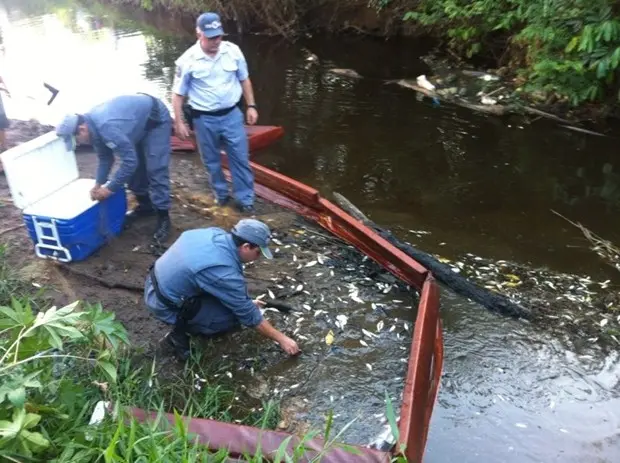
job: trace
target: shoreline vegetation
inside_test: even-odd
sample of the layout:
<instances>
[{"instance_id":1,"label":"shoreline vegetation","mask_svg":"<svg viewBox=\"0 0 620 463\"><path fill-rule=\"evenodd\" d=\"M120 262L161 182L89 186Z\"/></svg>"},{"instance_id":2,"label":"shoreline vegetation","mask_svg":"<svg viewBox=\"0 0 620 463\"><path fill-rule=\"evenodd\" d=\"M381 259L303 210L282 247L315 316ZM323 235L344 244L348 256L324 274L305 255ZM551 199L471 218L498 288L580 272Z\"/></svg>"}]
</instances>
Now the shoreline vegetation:
<instances>
[{"instance_id":1,"label":"shoreline vegetation","mask_svg":"<svg viewBox=\"0 0 620 463\"><path fill-rule=\"evenodd\" d=\"M359 0L337 1L261 0L223 2L219 0L104 0L108 5L152 12L164 12L189 16L210 9L218 11L227 22L229 31L239 34L251 33L278 36L295 40L317 34L363 34L387 39L400 36L431 40L438 52L451 59L455 68L476 68L501 77L513 100L518 100L520 105L534 107L574 123L587 122L599 124L619 120L620 83L618 77L620 62L620 13L618 4L607 0L584 2L580 0L504 0L499 2L488 0ZM85 5L92 5L93 0L83 0Z\"/></svg>"}]
</instances>

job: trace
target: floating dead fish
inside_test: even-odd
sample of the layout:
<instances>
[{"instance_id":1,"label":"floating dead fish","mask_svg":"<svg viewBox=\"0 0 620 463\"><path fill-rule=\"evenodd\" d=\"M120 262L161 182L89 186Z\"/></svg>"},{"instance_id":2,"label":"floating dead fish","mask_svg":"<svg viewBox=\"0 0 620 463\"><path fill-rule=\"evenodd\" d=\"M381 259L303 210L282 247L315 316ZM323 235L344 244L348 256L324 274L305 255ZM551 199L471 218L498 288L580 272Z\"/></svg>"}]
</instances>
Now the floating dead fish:
<instances>
[{"instance_id":1,"label":"floating dead fish","mask_svg":"<svg viewBox=\"0 0 620 463\"><path fill-rule=\"evenodd\" d=\"M303 290L304 286L302 285L298 285L295 289L296 292L301 292Z\"/></svg>"},{"instance_id":2,"label":"floating dead fish","mask_svg":"<svg viewBox=\"0 0 620 463\"><path fill-rule=\"evenodd\" d=\"M312 307L306 304L302 304L302 306L304 309L309 311L313 309L310 308Z\"/></svg>"},{"instance_id":3,"label":"floating dead fish","mask_svg":"<svg viewBox=\"0 0 620 463\"><path fill-rule=\"evenodd\" d=\"M609 320L607 319L602 319L599 324L601 327L605 327L608 324Z\"/></svg>"},{"instance_id":4,"label":"floating dead fish","mask_svg":"<svg viewBox=\"0 0 620 463\"><path fill-rule=\"evenodd\" d=\"M362 329L362 333L368 337L371 338L378 338L379 336L364 329Z\"/></svg>"},{"instance_id":5,"label":"floating dead fish","mask_svg":"<svg viewBox=\"0 0 620 463\"><path fill-rule=\"evenodd\" d=\"M380 332L384 327L384 322L382 320L377 323L377 331Z\"/></svg>"},{"instance_id":6,"label":"floating dead fish","mask_svg":"<svg viewBox=\"0 0 620 463\"><path fill-rule=\"evenodd\" d=\"M348 320L347 316L342 314L340 314L336 316L337 321L336 324L340 329L344 329L344 326L347 324Z\"/></svg>"},{"instance_id":7,"label":"floating dead fish","mask_svg":"<svg viewBox=\"0 0 620 463\"><path fill-rule=\"evenodd\" d=\"M373 366L367 363L366 366L370 372L371 371L372 371L373 368L371 367Z\"/></svg>"},{"instance_id":8,"label":"floating dead fish","mask_svg":"<svg viewBox=\"0 0 620 463\"><path fill-rule=\"evenodd\" d=\"M316 312L315 310L314 316L316 317L321 314L326 313L328 313L324 310L317 310Z\"/></svg>"},{"instance_id":9,"label":"floating dead fish","mask_svg":"<svg viewBox=\"0 0 620 463\"><path fill-rule=\"evenodd\" d=\"M268 290L268 294L271 299L276 299L275 294L270 290Z\"/></svg>"},{"instance_id":10,"label":"floating dead fish","mask_svg":"<svg viewBox=\"0 0 620 463\"><path fill-rule=\"evenodd\" d=\"M393 324L389 330L389 332L393 332L395 330L396 326L394 325Z\"/></svg>"},{"instance_id":11,"label":"floating dead fish","mask_svg":"<svg viewBox=\"0 0 620 463\"><path fill-rule=\"evenodd\" d=\"M368 347L368 344L363 340L359 340L360 344L365 347Z\"/></svg>"},{"instance_id":12,"label":"floating dead fish","mask_svg":"<svg viewBox=\"0 0 620 463\"><path fill-rule=\"evenodd\" d=\"M319 262L315 261L312 261L308 263L304 266L307 267L311 267L317 264Z\"/></svg>"},{"instance_id":13,"label":"floating dead fish","mask_svg":"<svg viewBox=\"0 0 620 463\"><path fill-rule=\"evenodd\" d=\"M324 257L322 255L318 254L317 255L317 260L319 264L323 265L325 261Z\"/></svg>"},{"instance_id":14,"label":"floating dead fish","mask_svg":"<svg viewBox=\"0 0 620 463\"><path fill-rule=\"evenodd\" d=\"M335 74L351 78L355 78L358 79L363 77L356 71L352 69L335 68L327 70L330 73Z\"/></svg>"},{"instance_id":15,"label":"floating dead fish","mask_svg":"<svg viewBox=\"0 0 620 463\"><path fill-rule=\"evenodd\" d=\"M318 273L314 276L319 277L323 275L324 274L320 272L321 273Z\"/></svg>"},{"instance_id":16,"label":"floating dead fish","mask_svg":"<svg viewBox=\"0 0 620 463\"><path fill-rule=\"evenodd\" d=\"M521 428L527 428L528 426L526 424L522 423L516 423L515 426Z\"/></svg>"}]
</instances>

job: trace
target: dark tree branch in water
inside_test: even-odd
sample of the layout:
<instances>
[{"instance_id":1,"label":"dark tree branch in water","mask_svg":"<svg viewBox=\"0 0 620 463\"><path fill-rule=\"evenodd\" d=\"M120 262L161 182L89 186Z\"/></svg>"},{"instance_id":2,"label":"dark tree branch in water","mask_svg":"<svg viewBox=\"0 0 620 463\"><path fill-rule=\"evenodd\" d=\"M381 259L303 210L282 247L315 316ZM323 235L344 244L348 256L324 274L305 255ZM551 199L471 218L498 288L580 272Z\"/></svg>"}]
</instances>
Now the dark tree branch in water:
<instances>
[{"instance_id":1,"label":"dark tree branch in water","mask_svg":"<svg viewBox=\"0 0 620 463\"><path fill-rule=\"evenodd\" d=\"M561 214L553 210L550 211L565 220L572 225L580 229L584 236L594 247L590 248L609 264L617 270L620 270L620 249L607 240L597 235L581 224L572 221Z\"/></svg>"},{"instance_id":2,"label":"dark tree branch in water","mask_svg":"<svg viewBox=\"0 0 620 463\"><path fill-rule=\"evenodd\" d=\"M492 311L516 318L531 318L531 311L514 302L507 297L487 290L470 281L466 278L452 271L450 267L440 262L431 255L419 250L408 244L402 242L389 231L380 227L369 219L355 206L342 195L334 193L336 203L355 218L376 232L382 237L433 273L436 279L458 294L474 301Z\"/></svg>"}]
</instances>

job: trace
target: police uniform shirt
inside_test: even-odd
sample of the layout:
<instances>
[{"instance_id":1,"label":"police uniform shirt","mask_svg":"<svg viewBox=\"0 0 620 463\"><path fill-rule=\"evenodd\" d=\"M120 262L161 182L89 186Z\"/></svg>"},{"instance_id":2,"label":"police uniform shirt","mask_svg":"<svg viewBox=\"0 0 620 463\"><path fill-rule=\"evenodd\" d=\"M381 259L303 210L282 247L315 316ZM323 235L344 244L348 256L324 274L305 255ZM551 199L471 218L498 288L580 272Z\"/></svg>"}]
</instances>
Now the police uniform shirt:
<instances>
[{"instance_id":1,"label":"police uniform shirt","mask_svg":"<svg viewBox=\"0 0 620 463\"><path fill-rule=\"evenodd\" d=\"M176 68L173 92L182 96L187 96L191 107L200 111L214 111L229 108L237 104L242 97L242 88L240 83L249 77L247 63L243 54L238 46L228 41L222 41L218 53L213 57L208 56L202 49L198 42L187 50L175 63Z\"/></svg>"}]
</instances>

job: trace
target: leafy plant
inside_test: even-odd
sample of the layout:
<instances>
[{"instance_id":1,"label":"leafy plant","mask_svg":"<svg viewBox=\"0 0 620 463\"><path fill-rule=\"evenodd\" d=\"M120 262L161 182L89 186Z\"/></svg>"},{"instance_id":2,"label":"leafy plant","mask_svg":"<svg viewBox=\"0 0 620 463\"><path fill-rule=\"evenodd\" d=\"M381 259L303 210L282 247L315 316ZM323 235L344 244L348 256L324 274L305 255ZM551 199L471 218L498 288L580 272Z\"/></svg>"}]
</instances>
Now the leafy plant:
<instances>
[{"instance_id":1,"label":"leafy plant","mask_svg":"<svg viewBox=\"0 0 620 463\"><path fill-rule=\"evenodd\" d=\"M104 313L97 307L87 307L88 311L78 311L78 302L59 308L53 307L35 314L29 302L13 299L10 306L0 306L0 451L4 454L17 454L29 456L39 455L52 445L49 436L54 433L49 425L58 420L70 419L66 412L69 407L59 401L57 397L66 398L69 391L64 374L77 367L75 361L96 370L113 383L116 379L116 354L119 343L128 343L124 328L113 320L113 315Z\"/></svg>"},{"instance_id":2,"label":"leafy plant","mask_svg":"<svg viewBox=\"0 0 620 463\"><path fill-rule=\"evenodd\" d=\"M422 0L416 8L405 14L404 19L417 22L437 35L448 38L447 46L469 57L488 52L495 44L492 38L505 37L506 48L504 55L515 72L528 80L524 88L527 92L540 92L544 97L554 95L576 106L586 101L603 100L612 90L616 99L620 99L617 71L620 64L620 20L613 9L614 3L607 0L527 0Z\"/></svg>"}]
</instances>

